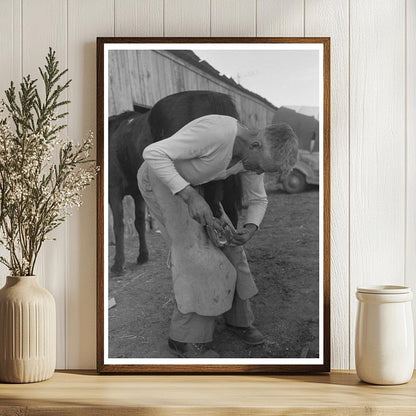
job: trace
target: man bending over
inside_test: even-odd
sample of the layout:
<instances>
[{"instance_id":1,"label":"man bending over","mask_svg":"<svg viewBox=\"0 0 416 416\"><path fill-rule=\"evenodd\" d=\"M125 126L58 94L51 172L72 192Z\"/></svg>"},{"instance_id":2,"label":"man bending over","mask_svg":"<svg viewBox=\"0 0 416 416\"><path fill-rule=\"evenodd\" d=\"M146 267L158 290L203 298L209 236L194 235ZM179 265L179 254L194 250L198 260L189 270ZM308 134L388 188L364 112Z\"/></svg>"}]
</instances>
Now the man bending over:
<instances>
[{"instance_id":1,"label":"man bending over","mask_svg":"<svg viewBox=\"0 0 416 416\"><path fill-rule=\"evenodd\" d=\"M161 223L161 230L170 250L170 265L173 282L173 290L176 302L172 316L168 344L170 349L176 356L190 358L219 358L218 353L209 347L213 339L216 317L223 314L228 328L245 342L254 345L263 343L265 338L257 328L253 326L254 317L249 301L258 291L249 268L243 246L257 232L267 207L267 199L263 179L263 172L276 172L282 175L288 174L296 162L298 145L296 136L291 127L285 123L270 125L259 131L251 131L234 118L221 115L208 115L193 120L169 138L149 145L143 152L144 162L137 173L139 187L151 213ZM247 210L245 217L237 231L232 233L230 244L220 248L213 244L207 234L205 226L222 231L203 195L199 185L215 180L221 180L236 174L240 174L243 196ZM230 223L223 211L223 222Z\"/></svg>"}]
</instances>

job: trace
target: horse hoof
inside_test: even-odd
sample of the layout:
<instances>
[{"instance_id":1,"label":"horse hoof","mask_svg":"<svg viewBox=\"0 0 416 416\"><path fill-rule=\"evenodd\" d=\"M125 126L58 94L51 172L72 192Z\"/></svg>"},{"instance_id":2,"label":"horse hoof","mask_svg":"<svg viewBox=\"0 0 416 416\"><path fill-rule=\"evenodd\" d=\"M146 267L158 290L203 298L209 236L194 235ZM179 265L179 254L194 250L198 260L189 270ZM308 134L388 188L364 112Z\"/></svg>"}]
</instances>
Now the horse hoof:
<instances>
[{"instance_id":1,"label":"horse hoof","mask_svg":"<svg viewBox=\"0 0 416 416\"><path fill-rule=\"evenodd\" d=\"M149 257L148 253L142 253L138 256L137 260L137 264L142 264L148 261Z\"/></svg>"},{"instance_id":2,"label":"horse hoof","mask_svg":"<svg viewBox=\"0 0 416 416\"><path fill-rule=\"evenodd\" d=\"M117 276L118 275L124 274L123 273L123 267L119 265L115 264L111 267L111 270L112 274Z\"/></svg>"}]
</instances>

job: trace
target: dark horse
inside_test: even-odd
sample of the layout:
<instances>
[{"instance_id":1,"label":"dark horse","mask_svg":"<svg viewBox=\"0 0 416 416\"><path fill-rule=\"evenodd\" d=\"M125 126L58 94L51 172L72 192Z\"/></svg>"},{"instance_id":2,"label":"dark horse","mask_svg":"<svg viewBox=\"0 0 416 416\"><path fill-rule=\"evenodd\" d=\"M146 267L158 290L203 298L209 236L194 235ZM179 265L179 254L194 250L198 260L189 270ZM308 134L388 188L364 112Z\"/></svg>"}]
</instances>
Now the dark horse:
<instances>
[{"instance_id":1,"label":"dark horse","mask_svg":"<svg viewBox=\"0 0 416 416\"><path fill-rule=\"evenodd\" d=\"M208 91L187 91L168 96L157 102L151 110L143 114L128 112L109 118L109 185L110 205L113 213L116 248L115 261L111 271L118 273L122 272L124 261L124 237L123 208L122 201L125 195L131 195L135 203L135 226L139 236L140 247L137 262L142 263L148 260L148 252L145 236L145 205L137 185L137 172L143 161L142 154L145 147L149 144L169 137L191 121L199 117L210 114L227 115L239 119L236 108L231 98L225 94ZM204 196L216 217L220 216L220 201L232 222L236 225L238 220L238 210L241 205L241 194L238 177L232 176L223 181L214 181L203 185Z\"/></svg>"}]
</instances>

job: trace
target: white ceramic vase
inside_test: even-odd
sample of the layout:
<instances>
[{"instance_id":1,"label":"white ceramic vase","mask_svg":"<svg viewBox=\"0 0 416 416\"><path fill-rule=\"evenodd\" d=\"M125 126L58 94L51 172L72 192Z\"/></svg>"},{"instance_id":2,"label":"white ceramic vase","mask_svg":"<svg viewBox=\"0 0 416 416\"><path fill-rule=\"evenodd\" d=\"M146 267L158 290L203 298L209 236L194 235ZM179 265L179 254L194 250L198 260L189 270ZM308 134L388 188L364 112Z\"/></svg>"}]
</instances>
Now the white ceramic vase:
<instances>
[{"instance_id":1,"label":"white ceramic vase","mask_svg":"<svg viewBox=\"0 0 416 416\"><path fill-rule=\"evenodd\" d=\"M413 321L411 305L412 295L410 288L401 286L376 286L367 288L358 288L356 295L359 301L356 330L355 349L355 359L357 374L362 381L374 384L389 385L406 383L411 379L414 367L414 342Z\"/></svg>"},{"instance_id":2,"label":"white ceramic vase","mask_svg":"<svg viewBox=\"0 0 416 416\"><path fill-rule=\"evenodd\" d=\"M40 381L50 378L54 373L56 362L56 315L54 298L47 290L39 286L37 276L24 276L20 277L8 276L5 285L0 291L0 381L12 383L27 383Z\"/></svg>"}]
</instances>

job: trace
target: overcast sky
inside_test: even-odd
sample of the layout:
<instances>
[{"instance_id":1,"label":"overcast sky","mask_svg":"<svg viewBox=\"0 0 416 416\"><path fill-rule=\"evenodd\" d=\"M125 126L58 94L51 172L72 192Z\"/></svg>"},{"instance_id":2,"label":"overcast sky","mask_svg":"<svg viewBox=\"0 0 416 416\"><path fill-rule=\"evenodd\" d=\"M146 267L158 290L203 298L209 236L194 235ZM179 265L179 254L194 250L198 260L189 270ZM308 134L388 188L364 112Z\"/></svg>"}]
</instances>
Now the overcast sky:
<instances>
[{"instance_id":1,"label":"overcast sky","mask_svg":"<svg viewBox=\"0 0 416 416\"><path fill-rule=\"evenodd\" d=\"M302 51L298 50L261 50L227 51L193 50L199 57L209 63L222 74L232 78L246 88L262 96L278 107L283 105L292 106L319 106L319 51L307 50Z\"/></svg>"}]
</instances>

